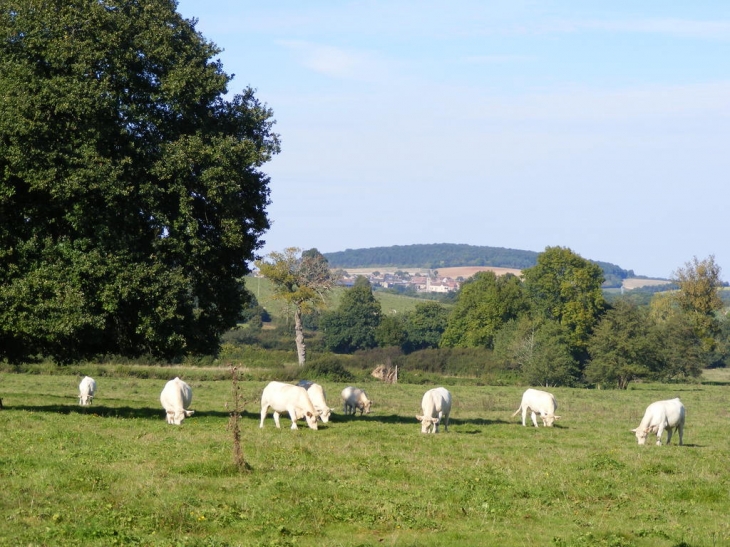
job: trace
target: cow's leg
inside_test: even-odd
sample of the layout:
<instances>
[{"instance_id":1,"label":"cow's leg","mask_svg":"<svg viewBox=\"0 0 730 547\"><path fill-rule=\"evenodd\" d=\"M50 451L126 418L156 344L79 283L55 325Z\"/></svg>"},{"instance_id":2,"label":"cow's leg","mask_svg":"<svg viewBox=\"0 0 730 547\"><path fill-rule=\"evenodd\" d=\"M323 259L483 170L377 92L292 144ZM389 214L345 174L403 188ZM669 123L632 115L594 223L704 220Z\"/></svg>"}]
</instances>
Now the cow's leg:
<instances>
[{"instance_id":1,"label":"cow's leg","mask_svg":"<svg viewBox=\"0 0 730 547\"><path fill-rule=\"evenodd\" d=\"M682 446L683 444L683 432L684 424L680 422L679 426L678 424L679 445Z\"/></svg>"},{"instance_id":2,"label":"cow's leg","mask_svg":"<svg viewBox=\"0 0 730 547\"><path fill-rule=\"evenodd\" d=\"M665 424L662 424L658 426L657 431L657 438L656 445L661 447L662 443L661 439L665 428ZM669 429L668 438L668 443L670 438L671 440L671 429Z\"/></svg>"},{"instance_id":3,"label":"cow's leg","mask_svg":"<svg viewBox=\"0 0 730 547\"><path fill-rule=\"evenodd\" d=\"M538 424L536 414L533 410L531 413L531 418L533 423L536 428L538 427Z\"/></svg>"},{"instance_id":4,"label":"cow's leg","mask_svg":"<svg viewBox=\"0 0 730 547\"><path fill-rule=\"evenodd\" d=\"M264 422L268 409L269 405L267 404L262 404L261 413L260 429L264 427Z\"/></svg>"},{"instance_id":5,"label":"cow's leg","mask_svg":"<svg viewBox=\"0 0 730 547\"><path fill-rule=\"evenodd\" d=\"M273 414L275 425L278 428L280 428L280 413L276 411Z\"/></svg>"},{"instance_id":6,"label":"cow's leg","mask_svg":"<svg viewBox=\"0 0 730 547\"><path fill-rule=\"evenodd\" d=\"M522 423L523 427L526 427L526 418L528 410L526 407L523 407L522 410Z\"/></svg>"},{"instance_id":7,"label":"cow's leg","mask_svg":"<svg viewBox=\"0 0 730 547\"><path fill-rule=\"evenodd\" d=\"M448 429L449 419L449 415L446 415L444 421L444 429L447 433Z\"/></svg>"},{"instance_id":8,"label":"cow's leg","mask_svg":"<svg viewBox=\"0 0 730 547\"><path fill-rule=\"evenodd\" d=\"M296 409L293 407L291 407L287 409L292 422L291 430L292 429L298 429L298 427L296 423Z\"/></svg>"},{"instance_id":9,"label":"cow's leg","mask_svg":"<svg viewBox=\"0 0 730 547\"><path fill-rule=\"evenodd\" d=\"M672 427L668 427L666 428L667 434L667 439L666 444L668 445L670 444L673 433L673 429Z\"/></svg>"}]
</instances>

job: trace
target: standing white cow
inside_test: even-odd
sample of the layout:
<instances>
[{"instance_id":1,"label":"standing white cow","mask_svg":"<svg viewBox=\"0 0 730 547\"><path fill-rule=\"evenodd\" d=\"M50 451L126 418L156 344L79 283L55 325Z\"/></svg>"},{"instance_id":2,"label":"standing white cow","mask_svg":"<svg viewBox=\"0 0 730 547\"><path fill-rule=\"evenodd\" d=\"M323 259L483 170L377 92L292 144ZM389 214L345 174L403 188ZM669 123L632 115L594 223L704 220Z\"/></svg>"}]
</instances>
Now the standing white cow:
<instances>
[{"instance_id":1,"label":"standing white cow","mask_svg":"<svg viewBox=\"0 0 730 547\"><path fill-rule=\"evenodd\" d=\"M296 420L305 418L308 426L312 429L317 430L317 413L304 387L278 382L271 382L264 388L261 399L261 417L260 428L264 428L264 420L270 407L274 410L273 415L276 427L280 428L279 414L288 412L292 422L291 429L298 429Z\"/></svg>"},{"instance_id":2,"label":"standing white cow","mask_svg":"<svg viewBox=\"0 0 730 547\"><path fill-rule=\"evenodd\" d=\"M445 430L448 431L449 416L451 408L452 400L450 392L442 387L429 390L425 393L422 399L422 407L423 415L417 415L415 418L421 422L422 433L438 433L438 425L443 421Z\"/></svg>"},{"instance_id":3,"label":"standing white cow","mask_svg":"<svg viewBox=\"0 0 730 547\"><path fill-rule=\"evenodd\" d=\"M360 410L360 415L369 413L371 409L372 403L368 398L364 390L354 387L348 386L340 393L344 404L343 406L345 415L350 413L355 414L357 410Z\"/></svg>"},{"instance_id":4,"label":"standing white cow","mask_svg":"<svg viewBox=\"0 0 730 547\"><path fill-rule=\"evenodd\" d=\"M531 411L531 418L535 427L538 427L536 413L539 413L545 427L552 427L555 421L561 417L554 414L558 406L553 394L543 391L530 388L524 392L520 406L512 416L516 416L521 410L522 414L522 425L526 427L526 418L528 411Z\"/></svg>"},{"instance_id":5,"label":"standing white cow","mask_svg":"<svg viewBox=\"0 0 730 547\"><path fill-rule=\"evenodd\" d=\"M649 433L656 433L657 438L656 445L662 446L661 438L665 429L667 432L667 438L666 443L670 444L672 436L674 430L678 430L679 438L679 445L683 445L683 432L685 421L685 408L678 397L673 399L654 402L648 406L638 428L631 430L636 435L639 445L645 445L647 437Z\"/></svg>"},{"instance_id":6,"label":"standing white cow","mask_svg":"<svg viewBox=\"0 0 730 547\"><path fill-rule=\"evenodd\" d=\"M168 381L161 392L160 401L166 412L166 419L168 424L180 425L186 417L190 417L194 412L193 410L187 410L192 401L192 390L190 386L178 377Z\"/></svg>"},{"instance_id":7,"label":"standing white cow","mask_svg":"<svg viewBox=\"0 0 730 547\"><path fill-rule=\"evenodd\" d=\"M314 407L323 423L328 423L332 410L327 406L324 388L318 384L308 380L302 380L297 383L298 386L305 388L310 399Z\"/></svg>"},{"instance_id":8,"label":"standing white cow","mask_svg":"<svg viewBox=\"0 0 730 547\"><path fill-rule=\"evenodd\" d=\"M94 396L96 391L96 383L94 379L86 375L81 381L79 385L79 405L84 406L91 405Z\"/></svg>"}]
</instances>

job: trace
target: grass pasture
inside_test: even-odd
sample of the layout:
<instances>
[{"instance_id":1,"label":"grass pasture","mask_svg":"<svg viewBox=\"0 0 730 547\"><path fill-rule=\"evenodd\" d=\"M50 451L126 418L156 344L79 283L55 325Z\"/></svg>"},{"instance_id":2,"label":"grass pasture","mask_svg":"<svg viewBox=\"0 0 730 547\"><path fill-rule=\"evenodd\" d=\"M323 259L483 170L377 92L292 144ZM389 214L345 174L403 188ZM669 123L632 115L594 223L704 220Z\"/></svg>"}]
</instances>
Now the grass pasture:
<instances>
[{"instance_id":1,"label":"grass pasture","mask_svg":"<svg viewBox=\"0 0 730 547\"><path fill-rule=\"evenodd\" d=\"M244 382L239 385L246 404L241 423L244 454L253 471L241 475L234 469L226 403L232 399L230 381L191 380L196 414L179 427L166 425L158 400L163 380L122 377L99 377L97 398L90 409L77 406L77 377L2 373L0 391L6 409L0 412L0 546L99 546L118 545L223 547L228 546L346 546L369 545L426 546L515 545L692 547L730 545L730 442L726 433L730 409L730 388L726 376L716 375L709 384L675 385L644 384L624 392L554 388L562 418L554 429L524 427L511 415L518 405L523 387L450 386L454 399L450 431L436 435L422 435L415 418L425 386L364 384L374 402L372 414L361 418L344 417L337 397L343 385L323 383L336 414L318 430L290 430L288 417L282 417L282 430L276 430L270 415L261 431L258 426L258 399L265 382ZM638 446L629 429L636 427L649 402L680 395L688 411L684 446Z\"/></svg>"}]
</instances>

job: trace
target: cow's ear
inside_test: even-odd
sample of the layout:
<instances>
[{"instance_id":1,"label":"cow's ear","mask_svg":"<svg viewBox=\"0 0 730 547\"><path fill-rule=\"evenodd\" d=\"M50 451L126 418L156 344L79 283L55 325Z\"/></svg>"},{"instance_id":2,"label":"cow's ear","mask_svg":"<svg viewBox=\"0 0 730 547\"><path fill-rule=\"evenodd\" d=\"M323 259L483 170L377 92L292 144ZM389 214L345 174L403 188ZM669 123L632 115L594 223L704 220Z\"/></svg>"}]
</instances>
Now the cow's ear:
<instances>
[{"instance_id":1,"label":"cow's ear","mask_svg":"<svg viewBox=\"0 0 730 547\"><path fill-rule=\"evenodd\" d=\"M434 425L438 424L440 422L440 418L432 418L431 420Z\"/></svg>"},{"instance_id":2,"label":"cow's ear","mask_svg":"<svg viewBox=\"0 0 730 547\"><path fill-rule=\"evenodd\" d=\"M306 414L308 417L312 417L313 415L312 413L308 411Z\"/></svg>"},{"instance_id":3,"label":"cow's ear","mask_svg":"<svg viewBox=\"0 0 730 547\"><path fill-rule=\"evenodd\" d=\"M423 421L424 416L422 416L416 415L416 419L420 422Z\"/></svg>"},{"instance_id":4,"label":"cow's ear","mask_svg":"<svg viewBox=\"0 0 730 547\"><path fill-rule=\"evenodd\" d=\"M191 410L184 411L184 412L187 418L193 415L195 411Z\"/></svg>"},{"instance_id":5,"label":"cow's ear","mask_svg":"<svg viewBox=\"0 0 730 547\"><path fill-rule=\"evenodd\" d=\"M632 433L636 433L638 428L630 430Z\"/></svg>"},{"instance_id":6,"label":"cow's ear","mask_svg":"<svg viewBox=\"0 0 730 547\"><path fill-rule=\"evenodd\" d=\"M554 419L557 420L561 418L561 416L554 416Z\"/></svg>"}]
</instances>

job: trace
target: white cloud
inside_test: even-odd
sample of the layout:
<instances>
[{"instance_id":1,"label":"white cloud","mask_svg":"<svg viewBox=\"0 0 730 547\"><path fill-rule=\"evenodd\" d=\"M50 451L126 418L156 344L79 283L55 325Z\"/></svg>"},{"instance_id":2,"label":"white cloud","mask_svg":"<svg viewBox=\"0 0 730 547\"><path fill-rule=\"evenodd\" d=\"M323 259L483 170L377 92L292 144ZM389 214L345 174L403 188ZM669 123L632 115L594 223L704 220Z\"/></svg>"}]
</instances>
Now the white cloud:
<instances>
[{"instance_id":1,"label":"white cloud","mask_svg":"<svg viewBox=\"0 0 730 547\"><path fill-rule=\"evenodd\" d=\"M375 58L370 52L352 51L339 47L324 45L303 41L279 41L278 44L287 48L296 55L301 65L317 73L336 79L364 81L382 77L385 67L383 63Z\"/></svg>"}]
</instances>

